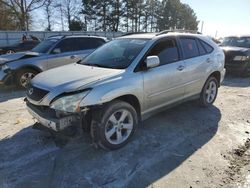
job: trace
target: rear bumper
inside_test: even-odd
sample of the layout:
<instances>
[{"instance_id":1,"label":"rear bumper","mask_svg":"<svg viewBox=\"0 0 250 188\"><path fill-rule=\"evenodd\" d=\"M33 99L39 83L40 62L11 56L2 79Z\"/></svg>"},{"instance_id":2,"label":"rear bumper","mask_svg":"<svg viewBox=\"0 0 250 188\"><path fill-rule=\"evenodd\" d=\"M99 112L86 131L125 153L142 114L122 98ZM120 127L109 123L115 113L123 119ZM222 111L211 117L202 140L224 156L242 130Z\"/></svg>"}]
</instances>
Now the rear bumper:
<instances>
[{"instance_id":1,"label":"rear bumper","mask_svg":"<svg viewBox=\"0 0 250 188\"><path fill-rule=\"evenodd\" d=\"M75 114L69 115L65 117L58 118L54 117L51 117L48 113L44 113L32 105L28 103L27 104L27 109L30 114L42 125L46 127L55 131L61 131L65 129L78 123L81 123L79 122L80 118Z\"/></svg>"}]
</instances>

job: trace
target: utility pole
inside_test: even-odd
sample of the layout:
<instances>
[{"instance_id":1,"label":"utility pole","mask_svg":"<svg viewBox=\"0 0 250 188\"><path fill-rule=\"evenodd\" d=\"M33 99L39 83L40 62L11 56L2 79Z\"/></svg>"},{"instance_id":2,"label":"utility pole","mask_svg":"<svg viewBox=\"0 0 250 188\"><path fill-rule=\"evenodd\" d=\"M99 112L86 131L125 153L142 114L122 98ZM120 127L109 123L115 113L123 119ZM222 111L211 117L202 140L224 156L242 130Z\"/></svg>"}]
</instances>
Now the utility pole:
<instances>
[{"instance_id":1,"label":"utility pole","mask_svg":"<svg viewBox=\"0 0 250 188\"><path fill-rule=\"evenodd\" d=\"M203 31L204 21L202 21L201 29L201 33L203 33Z\"/></svg>"},{"instance_id":2,"label":"utility pole","mask_svg":"<svg viewBox=\"0 0 250 188\"><path fill-rule=\"evenodd\" d=\"M215 38L217 39L218 31L216 30Z\"/></svg>"},{"instance_id":3,"label":"utility pole","mask_svg":"<svg viewBox=\"0 0 250 188\"><path fill-rule=\"evenodd\" d=\"M60 4L60 7L61 17L62 31L64 31L64 27L63 16L62 4Z\"/></svg>"}]
</instances>

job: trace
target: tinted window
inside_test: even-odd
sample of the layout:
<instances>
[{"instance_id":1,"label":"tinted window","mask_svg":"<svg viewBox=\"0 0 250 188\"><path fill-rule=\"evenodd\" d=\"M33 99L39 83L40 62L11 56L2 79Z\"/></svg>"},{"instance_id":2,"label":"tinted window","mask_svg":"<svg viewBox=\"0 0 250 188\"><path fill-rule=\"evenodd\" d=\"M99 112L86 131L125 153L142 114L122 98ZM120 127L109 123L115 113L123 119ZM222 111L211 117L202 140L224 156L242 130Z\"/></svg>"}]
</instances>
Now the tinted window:
<instances>
[{"instance_id":1,"label":"tinted window","mask_svg":"<svg viewBox=\"0 0 250 188\"><path fill-rule=\"evenodd\" d=\"M196 40L195 39L187 38L181 38L180 41L183 49L184 57L186 58L190 58L194 57L199 56L199 53L198 48L196 42Z\"/></svg>"},{"instance_id":2,"label":"tinted window","mask_svg":"<svg viewBox=\"0 0 250 188\"><path fill-rule=\"evenodd\" d=\"M104 41L100 39L84 38L67 38L69 39L64 39L64 40L60 42L56 48L60 48L60 49L62 53L65 52L77 51L91 49L95 49L105 43L104 42Z\"/></svg>"},{"instance_id":3,"label":"tinted window","mask_svg":"<svg viewBox=\"0 0 250 188\"><path fill-rule=\"evenodd\" d=\"M102 39L88 38L79 38L78 40L77 38L77 42L79 49L79 50L94 49L95 49L104 44L105 43Z\"/></svg>"},{"instance_id":4,"label":"tinted window","mask_svg":"<svg viewBox=\"0 0 250 188\"><path fill-rule=\"evenodd\" d=\"M207 53L211 53L213 50L213 49L210 45L203 41L201 41L202 45L203 45L207 52Z\"/></svg>"},{"instance_id":5,"label":"tinted window","mask_svg":"<svg viewBox=\"0 0 250 188\"><path fill-rule=\"evenodd\" d=\"M50 50L53 45L55 45L56 42L58 42L58 39L48 39L44 41L39 44L34 48L31 50L34 52L42 53L46 53Z\"/></svg>"},{"instance_id":6,"label":"tinted window","mask_svg":"<svg viewBox=\"0 0 250 188\"><path fill-rule=\"evenodd\" d=\"M169 40L162 41L157 44L156 45L149 53L148 56L158 56L160 60L160 65L162 65L174 62L179 60L179 56L178 49L176 43L177 42L173 39L167 39Z\"/></svg>"},{"instance_id":7,"label":"tinted window","mask_svg":"<svg viewBox=\"0 0 250 188\"><path fill-rule=\"evenodd\" d=\"M204 55L207 54L206 50L201 43L201 41L199 40L197 40L198 50L199 48L200 55Z\"/></svg>"},{"instance_id":8,"label":"tinted window","mask_svg":"<svg viewBox=\"0 0 250 188\"><path fill-rule=\"evenodd\" d=\"M76 46L75 45L75 41L77 40L71 39L64 39L55 47L56 49L59 48L61 52L62 53L67 52L74 51Z\"/></svg>"}]
</instances>

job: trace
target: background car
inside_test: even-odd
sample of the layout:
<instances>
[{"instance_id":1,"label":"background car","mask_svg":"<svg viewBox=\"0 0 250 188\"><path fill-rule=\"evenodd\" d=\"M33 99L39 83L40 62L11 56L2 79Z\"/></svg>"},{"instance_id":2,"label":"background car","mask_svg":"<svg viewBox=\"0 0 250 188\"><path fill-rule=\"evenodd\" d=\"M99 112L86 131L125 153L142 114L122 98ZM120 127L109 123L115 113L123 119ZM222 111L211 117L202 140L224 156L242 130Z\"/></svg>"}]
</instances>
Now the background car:
<instances>
[{"instance_id":1,"label":"background car","mask_svg":"<svg viewBox=\"0 0 250 188\"><path fill-rule=\"evenodd\" d=\"M241 37L236 36L232 36L224 38L224 39L220 46L221 46L225 54L225 66L228 73L234 73L244 76L249 76L250 74L250 35L246 36L239 36Z\"/></svg>"},{"instance_id":2,"label":"background car","mask_svg":"<svg viewBox=\"0 0 250 188\"><path fill-rule=\"evenodd\" d=\"M21 41L11 45L5 46L1 46L0 49L0 54L10 54L18 52L28 51L32 49L41 42L40 41L37 37L31 36L31 38L23 40L21 40Z\"/></svg>"},{"instance_id":3,"label":"background car","mask_svg":"<svg viewBox=\"0 0 250 188\"><path fill-rule=\"evenodd\" d=\"M46 40L42 42L34 48L29 52L18 53L0 56L0 82L8 84L11 83L15 83L17 86L25 88L32 78L37 74L43 71L64 65L76 62L80 60L84 57L92 52L97 48L102 45L107 41L106 38L101 37L89 36L58 36L54 37L51 37Z\"/></svg>"}]
</instances>

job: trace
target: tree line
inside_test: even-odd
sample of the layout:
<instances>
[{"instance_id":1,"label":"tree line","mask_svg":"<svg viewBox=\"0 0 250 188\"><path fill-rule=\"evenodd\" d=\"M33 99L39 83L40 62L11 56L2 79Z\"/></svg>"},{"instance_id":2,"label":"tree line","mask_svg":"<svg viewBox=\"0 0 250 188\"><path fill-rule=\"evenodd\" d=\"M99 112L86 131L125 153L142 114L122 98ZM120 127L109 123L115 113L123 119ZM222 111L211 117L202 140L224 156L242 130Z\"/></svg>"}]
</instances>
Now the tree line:
<instances>
[{"instance_id":1,"label":"tree line","mask_svg":"<svg viewBox=\"0 0 250 188\"><path fill-rule=\"evenodd\" d=\"M20 0L0 0L0 30L29 30L32 23L36 19L32 17L32 12L39 9L39 13L43 16L46 26L45 30L51 31L55 21L61 25L63 30L65 25L70 30L97 31L113 31L136 32L155 32L172 28L194 30L198 30L198 21L195 13L189 5L181 3L180 0L98 0Z\"/></svg>"}]
</instances>

